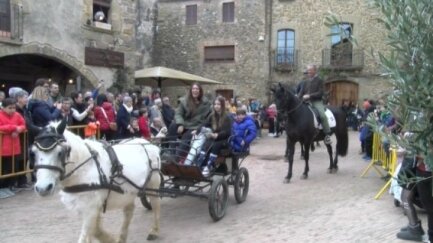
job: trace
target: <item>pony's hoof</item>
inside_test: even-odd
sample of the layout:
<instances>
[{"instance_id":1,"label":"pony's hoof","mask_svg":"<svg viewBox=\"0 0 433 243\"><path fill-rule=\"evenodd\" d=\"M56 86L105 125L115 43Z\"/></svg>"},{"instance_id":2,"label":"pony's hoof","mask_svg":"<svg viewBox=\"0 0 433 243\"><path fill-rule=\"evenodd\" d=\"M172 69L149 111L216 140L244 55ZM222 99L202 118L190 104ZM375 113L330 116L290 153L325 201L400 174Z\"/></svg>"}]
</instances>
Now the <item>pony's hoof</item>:
<instances>
[{"instance_id":1,"label":"pony's hoof","mask_svg":"<svg viewBox=\"0 0 433 243\"><path fill-rule=\"evenodd\" d=\"M338 171L338 167L332 169L333 173L337 173Z\"/></svg>"},{"instance_id":2,"label":"pony's hoof","mask_svg":"<svg viewBox=\"0 0 433 243\"><path fill-rule=\"evenodd\" d=\"M333 173L333 169L332 168L328 168L328 170L327 170L329 174L332 174Z\"/></svg>"},{"instance_id":3,"label":"pony's hoof","mask_svg":"<svg viewBox=\"0 0 433 243\"><path fill-rule=\"evenodd\" d=\"M308 179L308 175L303 174L301 177L301 179L306 180L304 179Z\"/></svg>"},{"instance_id":4,"label":"pony's hoof","mask_svg":"<svg viewBox=\"0 0 433 243\"><path fill-rule=\"evenodd\" d=\"M287 178L287 176L284 180L284 184L289 184L290 182L290 178Z\"/></svg>"},{"instance_id":5,"label":"pony's hoof","mask_svg":"<svg viewBox=\"0 0 433 243\"><path fill-rule=\"evenodd\" d=\"M154 234L149 234L147 238L148 241L155 240L159 237L158 236Z\"/></svg>"}]
</instances>

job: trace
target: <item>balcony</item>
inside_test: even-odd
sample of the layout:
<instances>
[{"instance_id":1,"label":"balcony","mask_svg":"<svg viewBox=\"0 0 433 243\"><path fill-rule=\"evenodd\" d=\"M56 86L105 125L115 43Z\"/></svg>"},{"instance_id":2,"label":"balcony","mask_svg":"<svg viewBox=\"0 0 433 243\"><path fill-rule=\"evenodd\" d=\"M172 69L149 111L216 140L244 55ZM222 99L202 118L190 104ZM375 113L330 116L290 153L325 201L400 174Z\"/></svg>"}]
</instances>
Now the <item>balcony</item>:
<instances>
[{"instance_id":1,"label":"balcony","mask_svg":"<svg viewBox=\"0 0 433 243\"><path fill-rule=\"evenodd\" d=\"M19 43L23 42L23 8L21 4L11 4L10 10L3 14L0 18L0 41L4 42Z\"/></svg>"},{"instance_id":2,"label":"balcony","mask_svg":"<svg viewBox=\"0 0 433 243\"><path fill-rule=\"evenodd\" d=\"M324 69L344 71L355 71L362 70L364 66L364 53L362 49L354 49L342 48L344 49L336 48L330 49L322 49L322 68Z\"/></svg>"},{"instance_id":3,"label":"balcony","mask_svg":"<svg viewBox=\"0 0 433 243\"><path fill-rule=\"evenodd\" d=\"M273 52L274 59L273 57L273 61L274 60L273 66L275 70L283 72L290 72L296 70L298 66L298 61L299 51L297 50L278 50L278 49Z\"/></svg>"}]
</instances>

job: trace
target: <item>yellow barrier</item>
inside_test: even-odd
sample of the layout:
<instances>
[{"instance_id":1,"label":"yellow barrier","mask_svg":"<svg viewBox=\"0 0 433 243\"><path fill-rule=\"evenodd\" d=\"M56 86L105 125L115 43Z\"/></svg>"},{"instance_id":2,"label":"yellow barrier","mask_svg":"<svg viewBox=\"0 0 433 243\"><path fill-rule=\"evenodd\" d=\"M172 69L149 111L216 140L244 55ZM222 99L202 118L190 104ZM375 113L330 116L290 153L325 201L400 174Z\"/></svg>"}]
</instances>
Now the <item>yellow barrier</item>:
<instances>
[{"instance_id":1,"label":"yellow barrier","mask_svg":"<svg viewBox=\"0 0 433 243\"><path fill-rule=\"evenodd\" d=\"M4 174L2 173L3 169L3 158L1 149L0 150L0 179L3 179L27 174L32 172L33 170L29 168L27 148L28 142L28 134L29 133L25 132L20 134L20 143L25 140L25 142L21 144L22 149L21 150L21 154L16 156L12 156L12 172L10 173ZM87 125L78 125L74 126L68 126L67 129L76 134L84 136L84 129ZM23 166L24 170L16 171L17 164L17 161L22 154ZM0 132L0 149L3 145L3 133ZM96 138L99 139L100 137L100 131L98 128Z\"/></svg>"},{"instance_id":2,"label":"yellow barrier","mask_svg":"<svg viewBox=\"0 0 433 243\"><path fill-rule=\"evenodd\" d=\"M362 172L361 177L364 177L368 171L372 168L378 173L380 177L385 178L388 176L390 177L385 184L374 197L375 199L379 199L390 185L391 183L392 177L396 169L397 165L397 152L396 148L391 147L387 152L383 146L381 137L378 133L374 133L373 138L372 158L366 169ZM385 176L380 169L379 170L380 166L386 173Z\"/></svg>"}]
</instances>

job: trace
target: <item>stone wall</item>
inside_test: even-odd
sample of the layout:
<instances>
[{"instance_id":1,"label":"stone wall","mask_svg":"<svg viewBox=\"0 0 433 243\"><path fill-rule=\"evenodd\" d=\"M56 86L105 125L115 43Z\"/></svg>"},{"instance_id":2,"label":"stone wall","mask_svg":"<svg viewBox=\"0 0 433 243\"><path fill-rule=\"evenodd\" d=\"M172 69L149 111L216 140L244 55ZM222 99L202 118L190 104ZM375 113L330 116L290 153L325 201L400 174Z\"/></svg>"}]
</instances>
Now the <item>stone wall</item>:
<instances>
[{"instance_id":1,"label":"stone wall","mask_svg":"<svg viewBox=\"0 0 433 243\"><path fill-rule=\"evenodd\" d=\"M312 63L321 65L322 61L322 49L329 49L331 45L330 28L324 25L326 16L331 12L334 13L341 22L348 22L353 24L353 35L356 40L353 49L364 49L364 67L359 71L326 71L324 76L325 80L335 81L339 79L352 81L359 84L359 99L366 97L373 98L382 95L390 88L385 79L379 76L381 71L377 56L377 51L386 52L388 49L385 42L386 34L383 27L379 24L377 20L381 15L378 11L369 7L366 0L323 0L319 1L309 0L299 1L301 0L285 1L273 0L273 25L272 48L274 49L276 45L276 34L279 29L289 28L295 30L295 46L300 52L298 63L299 67L296 71L291 73L273 72L272 81L277 82L281 81L294 83L300 80L307 64Z\"/></svg>"},{"instance_id":2,"label":"stone wall","mask_svg":"<svg viewBox=\"0 0 433 243\"><path fill-rule=\"evenodd\" d=\"M133 73L136 69L151 65L150 53L152 46L155 13L154 9L156 0L142 0L132 1L112 0L108 18L111 25L111 30L98 28L93 25L93 0L60 1L54 0L35 1L29 0L13 0L11 4L21 4L23 8L23 42L10 43L4 41L0 43L0 57L18 54L34 54L43 56L63 63L85 79L85 84L93 86L101 79L105 79L107 87L111 86L115 81L118 68L112 68L84 65L85 47L92 47L111 50L124 53L125 57L124 67L120 71L126 75L126 80L120 80L123 86L128 87L133 84Z\"/></svg>"},{"instance_id":3,"label":"stone wall","mask_svg":"<svg viewBox=\"0 0 433 243\"><path fill-rule=\"evenodd\" d=\"M161 0L159 4L158 29L155 45L154 59L156 64L192 73L223 82L224 85L208 86L204 89L211 93L217 89L233 89L234 95L246 98L258 97L265 98L267 77L266 73L267 55L267 49L264 41L259 41L259 36L263 36L265 31L265 6L264 1L253 0L234 0L235 6L235 23L222 23L222 2L232 2L225 0L219 0L205 1L201 0L191 1L183 1ZM235 62L210 63L204 62L204 46L235 45ZM197 25L185 25L186 11L185 6L197 4ZM174 91L176 96L185 94L184 89L164 89L169 92Z\"/></svg>"},{"instance_id":4,"label":"stone wall","mask_svg":"<svg viewBox=\"0 0 433 243\"><path fill-rule=\"evenodd\" d=\"M359 87L359 100L365 97L374 98L373 94L384 94L389 88L387 81L379 76L381 72L377 57L377 51L387 52L384 29L376 20L380 15L377 10L368 8L366 0L284 0L235 0L236 18L235 23L221 23L221 15L222 3L230 0L213 0L209 1L199 0L180 1L170 0L160 0L159 5L158 32L155 44L154 60L157 65L162 65L190 72L224 82L224 85L206 88L212 91L219 88L228 89L233 89L235 94L246 98L255 97L265 100L269 98L268 88L270 84L278 82L295 83L300 80L307 64L312 63L322 65L322 50L331 48L330 28L324 25L325 19L329 12L335 13L342 22L349 22L353 24L353 34L356 38L358 45L353 49L364 49L364 64L362 70L352 71L321 71L326 81L346 80L357 83ZM281 72L274 69L274 54L277 42L277 30L288 28L295 30L295 45L299 53L298 68L289 72ZM203 46L218 44L236 44L236 61L232 63L211 64L203 62ZM185 25L185 5L198 4L198 24L191 26ZM264 36L263 42L258 40L259 36ZM369 54L372 49L374 54Z\"/></svg>"}]
</instances>

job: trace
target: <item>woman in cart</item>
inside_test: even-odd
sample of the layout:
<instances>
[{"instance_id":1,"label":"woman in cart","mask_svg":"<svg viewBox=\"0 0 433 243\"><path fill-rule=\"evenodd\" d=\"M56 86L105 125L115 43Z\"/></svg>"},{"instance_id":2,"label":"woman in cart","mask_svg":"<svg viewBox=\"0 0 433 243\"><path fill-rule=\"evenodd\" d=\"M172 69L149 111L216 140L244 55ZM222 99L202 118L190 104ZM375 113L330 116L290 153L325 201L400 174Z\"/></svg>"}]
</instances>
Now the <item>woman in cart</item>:
<instances>
[{"instance_id":1,"label":"woman in cart","mask_svg":"<svg viewBox=\"0 0 433 243\"><path fill-rule=\"evenodd\" d=\"M203 173L204 176L208 176L210 171L215 167L215 161L217 157L221 150L228 147L228 140L230 136L231 132L231 124L232 122L230 117L226 110L225 103L225 97L219 96L214 100L212 112L204 126L212 129L212 132L207 134L207 138L205 143L202 148L196 161L197 166L201 167L206 158L207 152L210 151L209 156L207 162L204 166ZM197 130L198 131L202 130L200 126ZM193 134L197 133L193 130Z\"/></svg>"},{"instance_id":2,"label":"woman in cart","mask_svg":"<svg viewBox=\"0 0 433 243\"><path fill-rule=\"evenodd\" d=\"M176 161L180 158L184 158L189 149L189 142L192 137L192 132L204 123L211 111L211 105L207 98L203 95L204 93L202 88L197 82L191 86L186 97L180 98L180 102L175 112L175 121L169 126L167 139L170 148L169 150L172 154L176 153ZM182 137L179 146L175 142L178 136Z\"/></svg>"}]
</instances>

